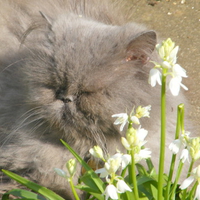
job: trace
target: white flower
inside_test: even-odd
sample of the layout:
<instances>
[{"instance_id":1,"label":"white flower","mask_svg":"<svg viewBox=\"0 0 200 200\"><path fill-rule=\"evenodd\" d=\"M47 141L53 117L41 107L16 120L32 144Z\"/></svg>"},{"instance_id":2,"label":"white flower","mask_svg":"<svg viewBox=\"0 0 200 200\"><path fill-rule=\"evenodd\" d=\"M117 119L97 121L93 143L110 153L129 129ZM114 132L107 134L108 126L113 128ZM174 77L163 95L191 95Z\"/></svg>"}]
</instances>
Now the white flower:
<instances>
[{"instance_id":1,"label":"white flower","mask_svg":"<svg viewBox=\"0 0 200 200\"><path fill-rule=\"evenodd\" d=\"M108 172L109 174L113 173L117 173L116 172L119 168L121 165L121 157L119 156L114 157L114 156L110 158L109 158L105 164L105 168Z\"/></svg>"},{"instance_id":2,"label":"white flower","mask_svg":"<svg viewBox=\"0 0 200 200\"><path fill-rule=\"evenodd\" d=\"M194 199L196 200L196 197L199 200L200 200L200 165L194 169L189 177L183 181L184 182L180 185L180 189L183 190L187 188L195 181L199 182L198 183L196 190L196 191Z\"/></svg>"},{"instance_id":3,"label":"white flower","mask_svg":"<svg viewBox=\"0 0 200 200\"><path fill-rule=\"evenodd\" d=\"M160 64L155 62L152 63L156 64L154 68L150 70L149 79L148 81L151 85L153 87L155 86L157 82L161 85L162 84L161 82L162 76L171 76L170 79L166 79L168 80L168 86L172 94L172 95L176 96L179 94L180 88L181 87L186 90L189 90L186 86L181 83L182 81L182 77L187 77L186 72L186 70L182 68L179 64L175 63L177 62L177 55L179 48L177 45L175 48L175 44L169 37L167 40L162 42L162 44L160 44L156 45L156 48L160 57L162 60ZM158 68L162 70L163 74L162 75Z\"/></svg>"},{"instance_id":4,"label":"white flower","mask_svg":"<svg viewBox=\"0 0 200 200\"><path fill-rule=\"evenodd\" d=\"M127 113L121 113L119 114L115 114L111 116L113 117L117 117L116 121L113 123L116 125L121 124L120 129L121 132L128 121L128 117Z\"/></svg>"},{"instance_id":5,"label":"white flower","mask_svg":"<svg viewBox=\"0 0 200 200\"><path fill-rule=\"evenodd\" d=\"M163 61L161 65L163 68L171 69L172 67L172 65L167 61Z\"/></svg>"},{"instance_id":6,"label":"white flower","mask_svg":"<svg viewBox=\"0 0 200 200\"><path fill-rule=\"evenodd\" d=\"M173 67L173 75L176 76L185 77L186 78L187 77L186 72L187 71L178 64L175 64Z\"/></svg>"},{"instance_id":7,"label":"white flower","mask_svg":"<svg viewBox=\"0 0 200 200\"><path fill-rule=\"evenodd\" d=\"M186 163L185 162L187 159L189 163L189 153L188 149L183 149L181 154L180 157L180 161L181 159L182 163Z\"/></svg>"},{"instance_id":8,"label":"white flower","mask_svg":"<svg viewBox=\"0 0 200 200\"><path fill-rule=\"evenodd\" d=\"M181 84L182 78L177 76L178 77L171 78L171 80L169 82L169 88L173 96L177 96L179 93Z\"/></svg>"},{"instance_id":9,"label":"white flower","mask_svg":"<svg viewBox=\"0 0 200 200\"><path fill-rule=\"evenodd\" d=\"M149 112L151 109L151 105L149 105L145 107L139 106L138 107L136 110L136 115L138 118L145 117L150 117L150 112Z\"/></svg>"},{"instance_id":10,"label":"white flower","mask_svg":"<svg viewBox=\"0 0 200 200\"><path fill-rule=\"evenodd\" d=\"M182 82L182 77L187 77L186 72L187 71L183 69L180 65L176 64L172 67L172 77L169 82L169 88L172 94L172 95L177 96L179 94L180 88L181 87L186 90L188 90L188 88L180 82Z\"/></svg>"},{"instance_id":11,"label":"white flower","mask_svg":"<svg viewBox=\"0 0 200 200\"><path fill-rule=\"evenodd\" d=\"M160 86L161 84L161 72L157 69L154 68L150 70L149 79L148 80L149 84L153 87L155 87L155 86L157 82Z\"/></svg>"},{"instance_id":12,"label":"white flower","mask_svg":"<svg viewBox=\"0 0 200 200\"><path fill-rule=\"evenodd\" d=\"M130 192L132 191L130 187L122 180L119 180L117 183L118 194L119 193L123 193L127 191L131 191Z\"/></svg>"},{"instance_id":13,"label":"white flower","mask_svg":"<svg viewBox=\"0 0 200 200\"><path fill-rule=\"evenodd\" d=\"M90 154L93 155L93 156L101 159L104 160L103 152L101 148L99 146L95 146L89 150Z\"/></svg>"},{"instance_id":14,"label":"white flower","mask_svg":"<svg viewBox=\"0 0 200 200\"><path fill-rule=\"evenodd\" d=\"M156 45L156 48L158 52L160 57L162 58L160 59L171 61L169 62L174 62L175 64L176 60L176 57L178 50L179 47L177 45L175 48L175 44L169 37L167 40L162 42L162 44L160 44Z\"/></svg>"},{"instance_id":15,"label":"white flower","mask_svg":"<svg viewBox=\"0 0 200 200\"><path fill-rule=\"evenodd\" d=\"M131 161L131 156L128 154L124 154L121 156L122 162L121 160L122 171L125 167L126 169L126 167Z\"/></svg>"},{"instance_id":16,"label":"white flower","mask_svg":"<svg viewBox=\"0 0 200 200\"><path fill-rule=\"evenodd\" d=\"M120 155L119 157L116 153L115 155L111 157L106 161L108 162L105 162L104 168L98 169L94 172L99 173L100 173L100 177L103 178L104 178L110 174L115 173L116 173L116 172L119 168L121 166L121 162L122 160Z\"/></svg>"},{"instance_id":17,"label":"white flower","mask_svg":"<svg viewBox=\"0 0 200 200\"><path fill-rule=\"evenodd\" d=\"M124 147L128 150L130 150L136 147L136 145L139 149L140 148L147 142L144 140L148 133L148 131L140 127L137 130L133 128L128 129L126 136L126 138L122 137L121 140L122 143Z\"/></svg>"},{"instance_id":18,"label":"white flower","mask_svg":"<svg viewBox=\"0 0 200 200\"><path fill-rule=\"evenodd\" d=\"M169 148L172 152L173 154L177 154L179 152L180 148L182 145L181 140L179 139L174 140L171 144L170 142Z\"/></svg>"},{"instance_id":19,"label":"white flower","mask_svg":"<svg viewBox=\"0 0 200 200\"><path fill-rule=\"evenodd\" d=\"M148 133L149 132L145 129L141 128L141 125L137 130L137 136L141 142L142 146L143 145L147 142L145 141L144 140L146 137Z\"/></svg>"},{"instance_id":20,"label":"white flower","mask_svg":"<svg viewBox=\"0 0 200 200\"><path fill-rule=\"evenodd\" d=\"M183 190L190 186L195 179L193 176L189 176L188 178L184 180L182 184L180 185L180 189Z\"/></svg>"},{"instance_id":21,"label":"white flower","mask_svg":"<svg viewBox=\"0 0 200 200\"><path fill-rule=\"evenodd\" d=\"M138 118L139 117L134 116L130 116L132 117L130 118L132 122L136 124L140 124L140 122Z\"/></svg>"},{"instance_id":22,"label":"white flower","mask_svg":"<svg viewBox=\"0 0 200 200\"><path fill-rule=\"evenodd\" d=\"M138 153L134 154L134 158L136 164L137 163L144 159L150 158L151 156L151 151L147 148L143 149L141 149Z\"/></svg>"},{"instance_id":23,"label":"white flower","mask_svg":"<svg viewBox=\"0 0 200 200\"><path fill-rule=\"evenodd\" d=\"M104 168L99 168L101 169L97 169L95 172L95 173L100 174L100 178L104 178L108 176L109 175L108 171Z\"/></svg>"},{"instance_id":24,"label":"white flower","mask_svg":"<svg viewBox=\"0 0 200 200\"><path fill-rule=\"evenodd\" d=\"M117 153L115 154L108 159L107 162L105 162L104 168L98 169L94 172L96 173L100 173L100 177L103 178L107 177L109 174L116 173L116 172L121 166L122 170L129 164L131 160L131 156L129 154L125 154Z\"/></svg>"},{"instance_id":25,"label":"white flower","mask_svg":"<svg viewBox=\"0 0 200 200\"><path fill-rule=\"evenodd\" d=\"M173 49L172 49L167 59L172 65L176 63L177 59L177 55L179 48L179 46L177 46Z\"/></svg>"},{"instance_id":26,"label":"white flower","mask_svg":"<svg viewBox=\"0 0 200 200\"><path fill-rule=\"evenodd\" d=\"M196 191L194 199L200 200L200 184L199 184L196 189Z\"/></svg>"},{"instance_id":27,"label":"white flower","mask_svg":"<svg viewBox=\"0 0 200 200\"><path fill-rule=\"evenodd\" d=\"M188 88L184 85L181 83L182 79L180 76L176 76L172 78L171 78L169 82L169 88L173 96L177 96L178 95L180 91L180 87L181 87L186 90L188 90Z\"/></svg>"},{"instance_id":28,"label":"white flower","mask_svg":"<svg viewBox=\"0 0 200 200\"><path fill-rule=\"evenodd\" d=\"M106 187L104 194L106 195L105 199L108 200L108 198L114 199L118 199L118 192L117 194L118 191L116 187L114 185L110 184Z\"/></svg>"}]
</instances>

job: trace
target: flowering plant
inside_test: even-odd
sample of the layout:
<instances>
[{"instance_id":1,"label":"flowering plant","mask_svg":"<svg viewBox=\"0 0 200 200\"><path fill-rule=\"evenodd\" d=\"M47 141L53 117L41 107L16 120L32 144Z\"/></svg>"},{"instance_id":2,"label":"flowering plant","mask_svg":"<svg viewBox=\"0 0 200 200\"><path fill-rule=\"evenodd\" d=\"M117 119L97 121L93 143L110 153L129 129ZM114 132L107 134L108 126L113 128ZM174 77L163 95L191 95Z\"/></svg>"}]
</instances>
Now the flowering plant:
<instances>
[{"instance_id":1,"label":"flowering plant","mask_svg":"<svg viewBox=\"0 0 200 200\"><path fill-rule=\"evenodd\" d=\"M165 147L166 121L165 111L166 107L166 90L169 89L173 96L178 96L181 87L187 90L186 86L182 84L182 78L187 78L186 71L177 63L177 53L179 48L170 38L155 47L161 59L161 62L152 62L156 65L150 71L148 83L153 87L158 83L161 87L161 118L160 151L158 175L151 160L151 153L150 149L145 147L147 143L146 138L148 131L142 128L140 122L140 118L145 117L150 117L151 105L144 107L140 106L132 110L130 114L125 113L115 114L111 116L117 118L113 124L120 125L120 132L127 127L126 136L121 138L121 142L127 153L117 152L112 156L105 154L99 146L95 146L89 150L91 155L103 163L102 167L94 171L68 144L61 140L62 142L74 156L76 159L69 160L66 165L68 173L61 169L55 168L57 174L66 179L70 184L75 199L79 200L76 189L85 190L88 199L97 199L101 200L105 199L140 200L165 200L188 200L192 199L196 200L200 200L200 164L194 169L194 164L199 162L200 158L200 137L191 137L189 132L185 131L184 124L184 104L178 105L177 123L175 137L169 146L172 156L169 174L164 174ZM23 190L12 190L4 194L2 200L8 199L10 194L26 199L50 199L63 200L63 198L48 190L17 175L3 169L3 172L15 180L43 196L39 196L34 193ZM80 178L80 184L74 187L73 178L76 172L77 161L81 164L86 171ZM190 165L185 179L180 186L179 181L184 163L189 161ZM147 164L147 169L139 162L145 160ZM175 161L178 160L178 165L175 170Z\"/></svg>"}]
</instances>

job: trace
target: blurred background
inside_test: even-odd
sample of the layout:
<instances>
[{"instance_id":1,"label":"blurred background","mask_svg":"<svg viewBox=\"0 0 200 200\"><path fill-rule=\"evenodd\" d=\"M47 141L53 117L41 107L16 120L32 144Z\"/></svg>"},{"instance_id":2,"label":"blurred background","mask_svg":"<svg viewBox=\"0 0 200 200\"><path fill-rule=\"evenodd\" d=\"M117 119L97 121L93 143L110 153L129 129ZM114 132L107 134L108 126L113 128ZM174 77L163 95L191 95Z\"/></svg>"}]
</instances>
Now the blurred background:
<instances>
[{"instance_id":1,"label":"blurred background","mask_svg":"<svg viewBox=\"0 0 200 200\"><path fill-rule=\"evenodd\" d=\"M189 116L194 123L196 133L196 135L200 135L200 69L200 0L163 0L159 1L153 0L131 0L134 4L133 17L134 17L133 21L144 24L150 29L154 30L158 33L159 39L164 40L170 37L180 48L178 54L178 59L177 63L181 65L187 72L188 78L184 78L183 83L185 85L190 89L185 93L191 105L191 108L185 111Z\"/></svg>"}]
</instances>

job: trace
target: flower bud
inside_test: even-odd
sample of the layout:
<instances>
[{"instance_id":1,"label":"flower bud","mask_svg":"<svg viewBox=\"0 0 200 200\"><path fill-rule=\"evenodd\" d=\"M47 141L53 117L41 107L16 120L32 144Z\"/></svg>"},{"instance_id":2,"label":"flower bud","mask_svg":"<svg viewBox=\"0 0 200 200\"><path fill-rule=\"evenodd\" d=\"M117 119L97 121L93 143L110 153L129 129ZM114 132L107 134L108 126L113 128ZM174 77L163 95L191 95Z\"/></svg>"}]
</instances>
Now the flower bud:
<instances>
[{"instance_id":1,"label":"flower bud","mask_svg":"<svg viewBox=\"0 0 200 200\"><path fill-rule=\"evenodd\" d=\"M67 162L66 166L71 177L74 176L74 175L76 171L76 169L77 163L75 159L71 159Z\"/></svg>"},{"instance_id":2,"label":"flower bud","mask_svg":"<svg viewBox=\"0 0 200 200\"><path fill-rule=\"evenodd\" d=\"M190 154L193 160L194 158L195 162L197 160L200 158L200 137L195 137L197 138L193 138L191 141L190 148L189 147Z\"/></svg>"},{"instance_id":3,"label":"flower bud","mask_svg":"<svg viewBox=\"0 0 200 200\"><path fill-rule=\"evenodd\" d=\"M133 145L137 143L137 138L136 133L137 133L135 129L132 127L130 127L127 131L126 136L127 140L130 145Z\"/></svg>"},{"instance_id":4,"label":"flower bud","mask_svg":"<svg viewBox=\"0 0 200 200\"><path fill-rule=\"evenodd\" d=\"M106 160L104 158L102 149L98 146L95 146L89 150L90 154L94 156L95 157L99 158L103 160Z\"/></svg>"}]
</instances>

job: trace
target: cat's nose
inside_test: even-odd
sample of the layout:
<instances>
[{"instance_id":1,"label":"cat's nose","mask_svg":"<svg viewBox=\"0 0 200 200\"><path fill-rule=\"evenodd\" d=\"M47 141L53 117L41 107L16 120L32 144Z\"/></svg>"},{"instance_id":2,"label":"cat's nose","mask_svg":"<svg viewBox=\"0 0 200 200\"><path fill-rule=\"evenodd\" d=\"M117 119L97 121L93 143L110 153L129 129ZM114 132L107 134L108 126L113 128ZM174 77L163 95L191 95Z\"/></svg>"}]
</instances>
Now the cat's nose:
<instances>
[{"instance_id":1,"label":"cat's nose","mask_svg":"<svg viewBox=\"0 0 200 200\"><path fill-rule=\"evenodd\" d=\"M61 97L61 100L65 103L69 103L74 101L74 97L71 95L67 95L69 96Z\"/></svg>"}]
</instances>

